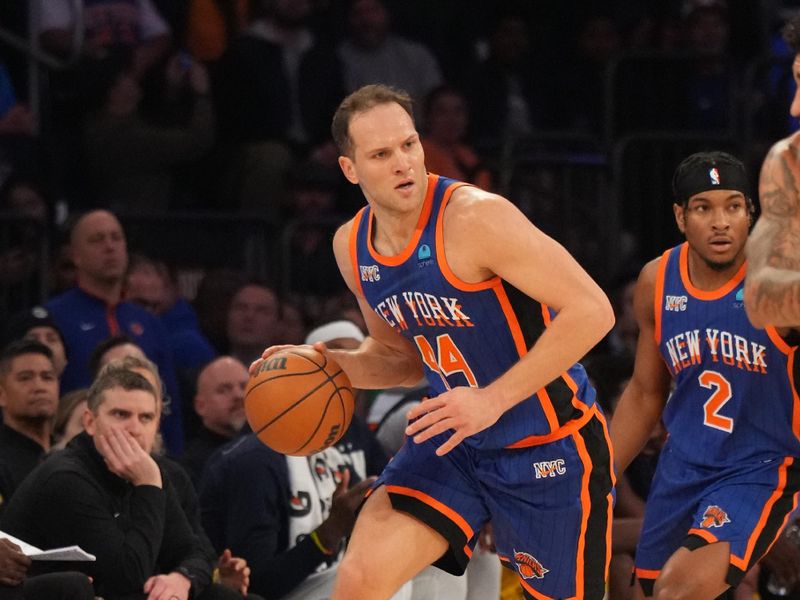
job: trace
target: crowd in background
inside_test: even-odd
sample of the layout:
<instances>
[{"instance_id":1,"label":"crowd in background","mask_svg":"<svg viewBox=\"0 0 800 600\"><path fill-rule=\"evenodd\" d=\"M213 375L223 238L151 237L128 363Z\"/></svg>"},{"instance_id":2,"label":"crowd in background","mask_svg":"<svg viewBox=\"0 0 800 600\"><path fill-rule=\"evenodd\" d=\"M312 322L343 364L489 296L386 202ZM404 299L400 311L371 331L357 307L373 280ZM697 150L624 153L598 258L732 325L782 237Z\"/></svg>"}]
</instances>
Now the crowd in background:
<instances>
[{"instance_id":1,"label":"crowd in background","mask_svg":"<svg viewBox=\"0 0 800 600\"><path fill-rule=\"evenodd\" d=\"M109 554L88 571L109 598L151 580L184 572L197 594L257 593L266 598L299 597L327 584L368 477L378 473L395 449L403 408L419 400L420 391L360 393L355 424L343 442L313 463L285 459L241 434L246 367L270 344L314 342L322 324L326 342L358 343L366 331L357 306L339 276L330 246L332 230L364 203L359 191L341 177L329 129L332 113L343 96L367 83L390 83L412 94L429 170L505 194L547 232L573 251L612 296L618 325L584 362L609 413L631 369L637 331L632 312L632 287L640 266L673 235L639 227L669 209L666 179L677 164L665 161L661 176L647 181L648 196L623 197L620 181L634 178L614 169L615 150L628 136L661 131L716 148L720 139L738 150L754 176L768 145L795 128L786 111L795 87L788 66L791 56L777 34L793 3L719 0L568 2L562 11L542 3L469 0L84 0L82 14L68 0L41 0L0 5L0 27L33 41L63 67L41 70L35 107L26 56L8 47L0 48L0 318L4 352L0 358L0 515L10 506L18 522L0 516L1 529L59 543L25 522L37 518L14 506L15 491L34 494L24 479L41 461L75 436L71 458L97 469L87 435L84 414L101 416L114 386L153 396L161 427L150 443L160 471L169 474L164 508L154 498L139 498L141 511L157 510L187 542L181 549L123 539L98 546ZM632 555L663 433L658 434L620 480L610 598L628 598ZM612 226L599 222L590 197L565 212L556 164L613 171L594 192L615 211ZM155 383L142 382L104 366L131 355L140 362L121 370L155 372ZM800 570L800 554L780 543L768 566ZM112 472L134 485L155 473L141 456L142 472ZM148 568L114 579L115 568L133 556ZM434 577L408 598L436 597ZM536 167L523 178L513 166L525 157ZM298 480L309 488L309 497L293 495ZM110 487L108 493L130 501L130 491ZM484 598L462 588L454 598ZM80 506L65 507L59 518L79 513ZM742 593L755 588L756 572Z\"/></svg>"}]
</instances>

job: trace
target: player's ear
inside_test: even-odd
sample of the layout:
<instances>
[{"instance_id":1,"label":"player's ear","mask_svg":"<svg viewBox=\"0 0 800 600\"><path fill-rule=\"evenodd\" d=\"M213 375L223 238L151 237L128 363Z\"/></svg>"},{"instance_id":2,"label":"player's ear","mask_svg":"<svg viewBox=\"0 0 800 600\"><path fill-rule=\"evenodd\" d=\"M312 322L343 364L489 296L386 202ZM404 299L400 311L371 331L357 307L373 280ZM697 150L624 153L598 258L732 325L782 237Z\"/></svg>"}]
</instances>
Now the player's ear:
<instances>
[{"instance_id":1,"label":"player's ear","mask_svg":"<svg viewBox=\"0 0 800 600\"><path fill-rule=\"evenodd\" d=\"M358 184L358 178L355 169L353 161L350 157L346 156L339 156L338 161L340 167L344 175L350 183L354 184Z\"/></svg>"},{"instance_id":2,"label":"player's ear","mask_svg":"<svg viewBox=\"0 0 800 600\"><path fill-rule=\"evenodd\" d=\"M685 213L684 206L676 203L673 203L673 210L677 225L681 233L685 233Z\"/></svg>"}]
</instances>

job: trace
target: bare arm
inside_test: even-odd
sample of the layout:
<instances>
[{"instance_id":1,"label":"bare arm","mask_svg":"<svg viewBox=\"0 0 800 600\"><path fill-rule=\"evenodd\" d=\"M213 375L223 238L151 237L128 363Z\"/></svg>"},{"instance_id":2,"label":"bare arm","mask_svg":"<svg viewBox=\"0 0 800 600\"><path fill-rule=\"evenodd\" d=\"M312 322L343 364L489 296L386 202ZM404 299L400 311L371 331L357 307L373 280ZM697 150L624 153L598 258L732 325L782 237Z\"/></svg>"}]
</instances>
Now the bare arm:
<instances>
[{"instance_id":1,"label":"bare arm","mask_svg":"<svg viewBox=\"0 0 800 600\"><path fill-rule=\"evenodd\" d=\"M798 159L798 149L794 144L794 137L780 141L773 146L763 164L759 184L759 191L762 213L749 238L746 249L749 264L745 287L744 301L747 314L754 326L761 327L772 325L779 327L793 327L800 324L800 166Z\"/></svg>"},{"instance_id":2,"label":"bare arm","mask_svg":"<svg viewBox=\"0 0 800 600\"><path fill-rule=\"evenodd\" d=\"M424 376L421 359L415 347L400 334L396 332L381 318L374 312L360 293L356 285L349 250L349 238L352 225L352 220L339 229L334 237L333 246L338 266L346 283L357 299L368 328L369 335L357 350L332 350L327 352L342 366L355 388L363 389L376 389L399 386L409 387L418 383Z\"/></svg>"},{"instance_id":3,"label":"bare arm","mask_svg":"<svg viewBox=\"0 0 800 600\"><path fill-rule=\"evenodd\" d=\"M457 191L445 215L445 246L452 271L467 282L481 281L497 275L530 297L553 308L557 315L525 356L504 374L484 389L458 388L422 403L409 412L410 419L422 416L406 430L418 443L448 429L456 429L456 434L438 450L441 455L465 438L493 424L504 412L545 386L583 357L613 327L613 312L605 294L563 247L538 229L512 204L503 198L470 188Z\"/></svg>"},{"instance_id":4,"label":"bare arm","mask_svg":"<svg viewBox=\"0 0 800 600\"><path fill-rule=\"evenodd\" d=\"M643 268L636 286L634 301L634 309L639 327L639 331L633 376L624 390L614 413L611 424L611 438L618 473L622 473L644 446L649 436L661 417L669 389L670 376L659 352L655 339L654 295L658 261L653 261Z\"/></svg>"}]
</instances>

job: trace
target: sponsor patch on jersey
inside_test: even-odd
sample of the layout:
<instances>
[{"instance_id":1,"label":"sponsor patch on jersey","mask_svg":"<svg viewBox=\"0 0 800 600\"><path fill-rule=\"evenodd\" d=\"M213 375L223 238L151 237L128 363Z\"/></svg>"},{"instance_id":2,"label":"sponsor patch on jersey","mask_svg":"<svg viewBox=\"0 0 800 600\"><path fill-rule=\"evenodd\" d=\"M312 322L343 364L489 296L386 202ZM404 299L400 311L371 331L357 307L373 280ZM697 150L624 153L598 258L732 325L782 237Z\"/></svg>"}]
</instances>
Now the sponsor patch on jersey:
<instances>
[{"instance_id":1,"label":"sponsor patch on jersey","mask_svg":"<svg viewBox=\"0 0 800 600\"><path fill-rule=\"evenodd\" d=\"M535 557L528 553L524 552L519 552L515 550L514 553L514 559L516 563L518 571L523 579L530 579L534 578L538 579L542 579L549 570L543 567L543 566Z\"/></svg>"},{"instance_id":2,"label":"sponsor patch on jersey","mask_svg":"<svg viewBox=\"0 0 800 600\"><path fill-rule=\"evenodd\" d=\"M700 524L701 528L721 527L725 524L731 522L727 514L727 512L717 505L708 506L703 515L703 519Z\"/></svg>"}]
</instances>

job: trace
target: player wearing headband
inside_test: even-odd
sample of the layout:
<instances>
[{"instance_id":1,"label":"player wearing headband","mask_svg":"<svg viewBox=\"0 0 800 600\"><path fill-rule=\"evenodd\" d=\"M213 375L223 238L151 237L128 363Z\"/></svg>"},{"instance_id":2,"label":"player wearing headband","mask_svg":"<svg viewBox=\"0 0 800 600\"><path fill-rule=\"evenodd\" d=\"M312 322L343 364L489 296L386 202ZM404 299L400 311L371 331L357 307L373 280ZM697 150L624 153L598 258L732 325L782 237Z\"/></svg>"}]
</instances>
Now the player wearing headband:
<instances>
[{"instance_id":1,"label":"player wearing headband","mask_svg":"<svg viewBox=\"0 0 800 600\"><path fill-rule=\"evenodd\" d=\"M752 207L744 167L738 159L719 151L689 155L677 168L673 180L675 219L686 240L646 265L639 276L633 302L640 329L634 373L619 402L611 427L617 472L621 474L644 445L652 429L662 417L669 434L651 488L636 557L636 574L647 596L665 599L715 599L737 584L773 543L793 508L800 483L800 470L794 457L800 456L800 404L796 399L794 349L787 332L752 327L742 305L746 265L744 249L751 223Z\"/></svg>"}]
</instances>

